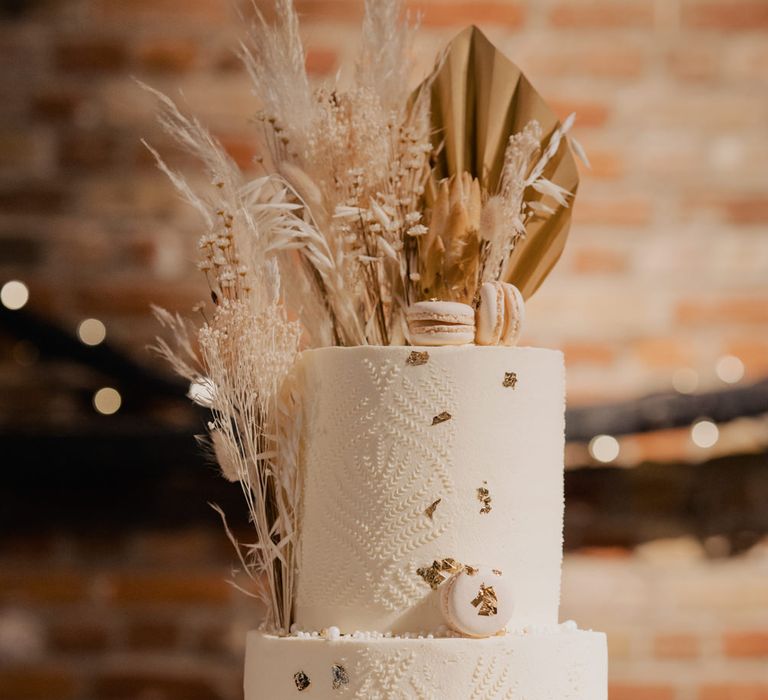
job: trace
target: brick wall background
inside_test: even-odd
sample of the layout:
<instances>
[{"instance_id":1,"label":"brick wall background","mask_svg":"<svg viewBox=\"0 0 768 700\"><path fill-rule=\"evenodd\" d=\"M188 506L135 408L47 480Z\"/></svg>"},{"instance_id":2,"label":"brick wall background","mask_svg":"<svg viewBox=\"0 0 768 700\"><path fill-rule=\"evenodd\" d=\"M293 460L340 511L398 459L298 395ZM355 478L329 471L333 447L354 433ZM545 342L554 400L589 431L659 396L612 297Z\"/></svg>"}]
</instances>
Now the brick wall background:
<instances>
[{"instance_id":1,"label":"brick wall background","mask_svg":"<svg viewBox=\"0 0 768 700\"><path fill-rule=\"evenodd\" d=\"M694 370L701 390L722 387L714 369L719 356L734 354L744 362L747 383L768 374L768 0L426 0L411 5L425 13L417 47L425 72L438 49L464 24L475 22L517 63L561 116L577 111L577 133L594 165L584 173L565 257L529 306L524 342L565 349L571 404L630 398L671 387L676 371ZM204 291L192 265L197 223L155 168L138 140L146 138L181 166L154 124L152 101L133 83L132 76L185 99L244 166L255 153L248 119L256 108L234 55L239 23L226 0L5 0L0 8L0 280L21 279L31 288L30 308L72 332L83 317L98 317L107 324L108 339L143 363L153 362L143 348L158 330L147 311L151 301L185 313ZM243 632L259 614L223 583L232 558L213 518L172 530L141 526L140 514L126 530L96 536L92 528L60 532L42 502L29 518L50 526L30 536L25 525L0 534L0 697L16 698L188 700L238 697ZM634 551L585 549L566 558L563 615L611 633L612 700L766 700L768 696L768 556L763 545L731 559L716 536L701 545L690 539L651 543ZM45 390L53 382L89 388L92 378L54 364L41 371L28 347L7 340L0 344L0 427L43 422L67 426L90 406ZM331 75L355 53L360 0L296 0L304 17L309 69L318 79ZM632 438L623 445L638 460L704 459L684 430ZM749 440L765 449L765 421L750 425ZM163 426L178 425L178 416L165 413Z\"/></svg>"}]
</instances>

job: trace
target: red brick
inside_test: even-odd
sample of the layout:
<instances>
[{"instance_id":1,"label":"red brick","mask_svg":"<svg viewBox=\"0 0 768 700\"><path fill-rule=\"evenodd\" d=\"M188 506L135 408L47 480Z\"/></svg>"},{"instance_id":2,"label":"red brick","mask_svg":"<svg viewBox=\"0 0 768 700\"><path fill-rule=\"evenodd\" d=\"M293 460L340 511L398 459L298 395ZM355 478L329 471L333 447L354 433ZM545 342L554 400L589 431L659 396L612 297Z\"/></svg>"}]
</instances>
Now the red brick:
<instances>
[{"instance_id":1,"label":"red brick","mask_svg":"<svg viewBox=\"0 0 768 700\"><path fill-rule=\"evenodd\" d=\"M476 0L461 2L457 1L437 1L433 0L426 2L409 2L409 8L415 12L421 13L423 25L429 27L455 27L459 29L470 24L495 24L507 27L521 28L525 21L525 10L523 5L517 2L510 1Z\"/></svg>"},{"instance_id":2,"label":"red brick","mask_svg":"<svg viewBox=\"0 0 768 700\"><path fill-rule=\"evenodd\" d=\"M645 226L651 222L652 209L650 200L638 197L630 198L607 197L601 200L586 200L582 197L575 202L573 216L574 222L587 225L635 226Z\"/></svg>"},{"instance_id":3,"label":"red brick","mask_svg":"<svg viewBox=\"0 0 768 700\"><path fill-rule=\"evenodd\" d=\"M581 274L617 274L625 272L628 267L627 255L620 251L600 247L585 248L581 247L573 254L572 263L574 272Z\"/></svg>"},{"instance_id":4,"label":"red brick","mask_svg":"<svg viewBox=\"0 0 768 700\"><path fill-rule=\"evenodd\" d=\"M181 571L177 573L149 573L145 574L128 572L110 576L108 582L109 595L113 600L124 603L161 603L184 604L194 603L209 604L221 604L230 601L232 588L225 579L226 573L212 574L186 573Z\"/></svg>"},{"instance_id":5,"label":"red brick","mask_svg":"<svg viewBox=\"0 0 768 700\"><path fill-rule=\"evenodd\" d=\"M533 54L520 62L525 72L534 81L539 76L564 77L578 77L585 76L597 78L631 78L641 76L646 64L646 53L636 46L607 45L591 45L575 49L549 48Z\"/></svg>"},{"instance_id":6,"label":"red brick","mask_svg":"<svg viewBox=\"0 0 768 700\"><path fill-rule=\"evenodd\" d=\"M336 51L332 49L316 47L318 48L309 48L306 53L306 70L309 75L322 77L330 74L337 68L338 60L338 55Z\"/></svg>"},{"instance_id":7,"label":"red brick","mask_svg":"<svg viewBox=\"0 0 768 700\"><path fill-rule=\"evenodd\" d=\"M624 157L620 152L611 150L603 150L599 148L593 148L585 146L591 167L587 168L578 162L581 175L586 179L613 180L618 180L622 178L626 170L626 166Z\"/></svg>"},{"instance_id":8,"label":"red brick","mask_svg":"<svg viewBox=\"0 0 768 700\"><path fill-rule=\"evenodd\" d=\"M42 215L56 213L62 210L68 199L68 195L59 184L38 180L22 183L9 183L7 187L0 190L0 210L7 213L30 214Z\"/></svg>"},{"instance_id":9,"label":"red brick","mask_svg":"<svg viewBox=\"0 0 768 700\"><path fill-rule=\"evenodd\" d=\"M666 338L657 337L641 339L632 343L631 350L634 357L647 367L675 369L692 365L694 358L694 350L690 345L676 338Z\"/></svg>"},{"instance_id":10,"label":"red brick","mask_svg":"<svg viewBox=\"0 0 768 700\"><path fill-rule=\"evenodd\" d=\"M570 342L560 343L560 347L564 354L568 366L583 365L610 366L616 361L617 354L615 348L604 342L582 342L568 341Z\"/></svg>"},{"instance_id":11,"label":"red brick","mask_svg":"<svg viewBox=\"0 0 768 700\"><path fill-rule=\"evenodd\" d=\"M136 621L131 624L127 633L128 644L131 648L144 650L153 649L170 649L176 646L179 634L176 625L169 621L158 621Z\"/></svg>"},{"instance_id":12,"label":"red brick","mask_svg":"<svg viewBox=\"0 0 768 700\"><path fill-rule=\"evenodd\" d=\"M676 700L676 690L673 686L667 685L623 683L612 682L609 686L609 694L610 700Z\"/></svg>"},{"instance_id":13,"label":"red brick","mask_svg":"<svg viewBox=\"0 0 768 700\"><path fill-rule=\"evenodd\" d=\"M216 136L226 152L231 156L241 169L246 170L250 169L254 167L254 160L259 152L258 146L255 139L236 134L224 134L218 133Z\"/></svg>"},{"instance_id":14,"label":"red brick","mask_svg":"<svg viewBox=\"0 0 768 700\"><path fill-rule=\"evenodd\" d=\"M647 28L653 26L654 20L654 11L652 3L637 1L632 2L617 0L588 0L578 1L570 0L554 5L549 14L549 18L552 25L562 28L615 28L638 27Z\"/></svg>"},{"instance_id":15,"label":"red brick","mask_svg":"<svg viewBox=\"0 0 768 700\"><path fill-rule=\"evenodd\" d=\"M90 0L94 14L98 18L118 22L145 23L162 20L171 21L173 25L195 23L219 23L230 22L235 19L230 3L211 0L129 0ZM246 6L250 3L241 3Z\"/></svg>"},{"instance_id":16,"label":"red brick","mask_svg":"<svg viewBox=\"0 0 768 700\"><path fill-rule=\"evenodd\" d=\"M62 135L59 148L59 163L65 168L76 168L91 171L102 169L115 163L119 152L119 142L118 137L112 130L82 130L78 129L66 133Z\"/></svg>"},{"instance_id":17,"label":"red brick","mask_svg":"<svg viewBox=\"0 0 768 700\"><path fill-rule=\"evenodd\" d=\"M32 111L34 115L46 121L71 121L83 104L84 100L83 94L76 88L52 87L40 91L31 98Z\"/></svg>"},{"instance_id":18,"label":"red brick","mask_svg":"<svg viewBox=\"0 0 768 700\"><path fill-rule=\"evenodd\" d=\"M105 700L134 700L138 698L151 698L159 700L222 700L222 696L217 691L211 681L203 677L196 677L190 673L181 676L169 674L164 675L148 673L123 671L102 673L94 682L93 696Z\"/></svg>"},{"instance_id":19,"label":"red brick","mask_svg":"<svg viewBox=\"0 0 768 700\"><path fill-rule=\"evenodd\" d=\"M68 700L78 695L78 683L73 675L68 670L57 668L34 666L21 666L17 667L6 667L0 668L0 688L3 698L10 700L50 700L54 698L58 700Z\"/></svg>"},{"instance_id":20,"label":"red brick","mask_svg":"<svg viewBox=\"0 0 768 700\"><path fill-rule=\"evenodd\" d=\"M768 297L728 297L709 300L692 299L680 301L676 310L676 318L681 323L693 326L708 326L714 324L763 324L768 323Z\"/></svg>"},{"instance_id":21,"label":"red brick","mask_svg":"<svg viewBox=\"0 0 768 700\"><path fill-rule=\"evenodd\" d=\"M695 635L683 633L671 634L657 634L653 643L655 657L663 659L689 659L696 658L700 652L700 646L698 638Z\"/></svg>"},{"instance_id":22,"label":"red brick","mask_svg":"<svg viewBox=\"0 0 768 700\"><path fill-rule=\"evenodd\" d=\"M191 40L156 37L145 41L136 48L137 59L141 67L148 71L158 73L179 73L186 72L195 67L198 59L199 49L199 42Z\"/></svg>"},{"instance_id":23,"label":"red brick","mask_svg":"<svg viewBox=\"0 0 768 700\"><path fill-rule=\"evenodd\" d=\"M699 0L688 0L683 7L683 23L690 27L706 29L733 31L768 30L768 4L763 0L722 0L711 2Z\"/></svg>"},{"instance_id":24,"label":"red brick","mask_svg":"<svg viewBox=\"0 0 768 700\"><path fill-rule=\"evenodd\" d=\"M696 700L768 700L768 684L755 684L732 682L734 683L714 684L704 685L700 689Z\"/></svg>"},{"instance_id":25,"label":"red brick","mask_svg":"<svg viewBox=\"0 0 768 700\"><path fill-rule=\"evenodd\" d=\"M667 64L672 75L680 80L694 82L712 81L720 76L722 68L722 57L712 46L700 46L684 44L671 49L667 57Z\"/></svg>"},{"instance_id":26,"label":"red brick","mask_svg":"<svg viewBox=\"0 0 768 700\"><path fill-rule=\"evenodd\" d=\"M330 20L342 22L351 22L358 23L363 14L363 4L354 0L294 0L294 6L302 19L317 20ZM262 7L266 4L261 2Z\"/></svg>"},{"instance_id":27,"label":"red brick","mask_svg":"<svg viewBox=\"0 0 768 700\"><path fill-rule=\"evenodd\" d=\"M91 314L116 314L148 316L151 304L155 304L164 308L186 310L201 299L201 291L197 288L184 287L168 284L156 284L152 286L132 285L122 281L110 284L99 281L93 281L73 289L79 307Z\"/></svg>"},{"instance_id":28,"label":"red brick","mask_svg":"<svg viewBox=\"0 0 768 700\"><path fill-rule=\"evenodd\" d=\"M75 571L46 568L43 574L39 569L23 571L0 570L0 600L16 603L21 602L61 603L75 602L83 600L87 596L89 583L86 577Z\"/></svg>"},{"instance_id":29,"label":"red brick","mask_svg":"<svg viewBox=\"0 0 768 700\"><path fill-rule=\"evenodd\" d=\"M763 225L768 224L768 195L754 195L750 196L736 197L727 200L723 203L726 219L731 223L739 225Z\"/></svg>"},{"instance_id":30,"label":"red brick","mask_svg":"<svg viewBox=\"0 0 768 700\"><path fill-rule=\"evenodd\" d=\"M83 38L63 41L56 48L56 57L58 68L67 72L90 73L109 72L113 73L121 71L126 67L128 56L125 46L122 42L115 39L95 39Z\"/></svg>"},{"instance_id":31,"label":"red brick","mask_svg":"<svg viewBox=\"0 0 768 700\"><path fill-rule=\"evenodd\" d=\"M631 454L637 462L647 461L654 462L670 462L682 459L686 455L690 445L690 435L688 429L670 429L622 437L622 449L627 454Z\"/></svg>"},{"instance_id":32,"label":"red brick","mask_svg":"<svg viewBox=\"0 0 768 700\"><path fill-rule=\"evenodd\" d=\"M561 121L572 113L576 114L576 123L576 129L602 127L608 119L610 113L610 109L607 104L597 102L575 99L566 99L554 98L548 100L548 104Z\"/></svg>"},{"instance_id":33,"label":"red brick","mask_svg":"<svg viewBox=\"0 0 768 700\"><path fill-rule=\"evenodd\" d=\"M737 632L731 632L723 634L723 646L725 654L730 657L741 658L759 658L768 657L768 631L741 631Z\"/></svg>"},{"instance_id":34,"label":"red brick","mask_svg":"<svg viewBox=\"0 0 768 700\"><path fill-rule=\"evenodd\" d=\"M49 630L48 637L49 645L55 650L65 652L96 652L107 648L109 635L105 626L100 621L70 620L54 623Z\"/></svg>"}]
</instances>

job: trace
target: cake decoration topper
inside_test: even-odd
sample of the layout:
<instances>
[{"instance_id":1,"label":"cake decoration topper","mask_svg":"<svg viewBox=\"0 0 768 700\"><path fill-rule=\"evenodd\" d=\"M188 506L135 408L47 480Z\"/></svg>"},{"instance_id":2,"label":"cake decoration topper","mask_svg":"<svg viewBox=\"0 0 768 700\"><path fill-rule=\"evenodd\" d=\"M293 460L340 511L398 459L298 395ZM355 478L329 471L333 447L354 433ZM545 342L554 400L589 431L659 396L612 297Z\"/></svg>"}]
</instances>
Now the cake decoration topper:
<instances>
[{"instance_id":1,"label":"cake decoration topper","mask_svg":"<svg viewBox=\"0 0 768 700\"><path fill-rule=\"evenodd\" d=\"M250 591L266 605L268 630L285 635L292 625L300 487L298 472L301 397L292 371L301 348L364 345L405 345L411 342L484 342L486 284L503 293L495 308L506 315L494 342L515 343L522 319L522 300L534 292L562 252L578 180L573 154L582 150L570 136L573 116L560 123L521 74L474 26L457 35L416 90L411 88L413 26L405 16L403 0L367 0L356 67L346 84L338 76L322 86L310 82L293 0L274 0L274 23L257 12L241 53L260 106L253 140L262 148L251 169L242 169L200 121L183 113L170 98L145 86L158 100L162 129L198 160L206 177L187 180L148 145L161 170L201 218L198 266L209 288L209 302L197 307L202 319L197 325L157 308L156 313L174 341L159 339L156 348L189 383L211 388L197 399L211 395L208 446L228 478L242 484L257 537L253 544L242 544L230 534ZM414 319L409 330L408 311L431 303L432 320ZM442 314L447 303L460 306L463 313L445 323ZM428 355L410 355L408 364L424 364ZM452 417L445 411L432 419L435 425Z\"/></svg>"}]
</instances>

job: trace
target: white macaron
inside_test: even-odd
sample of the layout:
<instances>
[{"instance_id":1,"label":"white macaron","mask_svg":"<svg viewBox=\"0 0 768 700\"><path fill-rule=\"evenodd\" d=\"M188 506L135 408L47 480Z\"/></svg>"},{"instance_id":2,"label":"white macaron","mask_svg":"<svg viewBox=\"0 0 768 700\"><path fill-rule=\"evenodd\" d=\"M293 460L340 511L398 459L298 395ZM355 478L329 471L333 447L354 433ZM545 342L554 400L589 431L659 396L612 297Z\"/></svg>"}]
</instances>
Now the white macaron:
<instances>
[{"instance_id":1,"label":"white macaron","mask_svg":"<svg viewBox=\"0 0 768 700\"><path fill-rule=\"evenodd\" d=\"M471 306L459 302L441 301L423 301L412 304L406 311L409 340L413 345L424 346L461 345L473 342L475 335L475 315Z\"/></svg>"},{"instance_id":2,"label":"white macaron","mask_svg":"<svg viewBox=\"0 0 768 700\"><path fill-rule=\"evenodd\" d=\"M508 283L496 281L484 283L480 288L479 303L476 313L476 337L475 342L479 345L504 345L511 346L516 344L520 334L525 315L524 302L521 292L513 285Z\"/></svg>"},{"instance_id":3,"label":"white macaron","mask_svg":"<svg viewBox=\"0 0 768 700\"><path fill-rule=\"evenodd\" d=\"M512 617L514 606L514 597L511 582L504 577L501 571L487 567L469 567L454 575L441 589L441 608L446 624L459 633L471 637L488 637L503 632Z\"/></svg>"}]
</instances>

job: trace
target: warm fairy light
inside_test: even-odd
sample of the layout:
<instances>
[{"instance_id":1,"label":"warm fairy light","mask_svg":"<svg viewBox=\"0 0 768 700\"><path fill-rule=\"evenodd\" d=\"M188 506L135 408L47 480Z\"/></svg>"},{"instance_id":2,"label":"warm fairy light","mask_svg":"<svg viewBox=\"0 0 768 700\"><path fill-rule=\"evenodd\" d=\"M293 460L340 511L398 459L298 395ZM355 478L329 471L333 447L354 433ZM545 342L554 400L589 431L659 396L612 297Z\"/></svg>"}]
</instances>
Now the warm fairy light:
<instances>
[{"instance_id":1,"label":"warm fairy light","mask_svg":"<svg viewBox=\"0 0 768 700\"><path fill-rule=\"evenodd\" d=\"M702 448L709 448L715 445L719 438L719 430L716 424L709 420L699 420L692 425L691 432L691 438L695 445Z\"/></svg>"},{"instance_id":2,"label":"warm fairy light","mask_svg":"<svg viewBox=\"0 0 768 700\"><path fill-rule=\"evenodd\" d=\"M11 310L18 310L25 306L29 298L29 291L27 287L23 282L16 280L12 280L5 283L0 290L0 301L2 305Z\"/></svg>"},{"instance_id":3,"label":"warm fairy light","mask_svg":"<svg viewBox=\"0 0 768 700\"><path fill-rule=\"evenodd\" d=\"M730 384L738 383L743 378L745 371L744 364L741 359L733 355L726 355L719 358L716 364L716 375L724 382Z\"/></svg>"},{"instance_id":4,"label":"warm fairy light","mask_svg":"<svg viewBox=\"0 0 768 700\"><path fill-rule=\"evenodd\" d=\"M106 336L106 328L103 322L94 318L89 318L82 321L78 326L77 333L80 340L85 344L90 346L94 346L103 342Z\"/></svg>"},{"instance_id":5,"label":"warm fairy light","mask_svg":"<svg viewBox=\"0 0 768 700\"><path fill-rule=\"evenodd\" d=\"M100 413L106 415L110 415L115 413L120 409L122 402L122 398L119 392L115 389L111 387L103 387L94 394L93 401L94 408Z\"/></svg>"},{"instance_id":6,"label":"warm fairy light","mask_svg":"<svg viewBox=\"0 0 768 700\"><path fill-rule=\"evenodd\" d=\"M591 440L588 448L591 455L594 459L600 462L607 463L614 461L618 457L620 450L620 446L618 441L615 437L608 435L598 435Z\"/></svg>"},{"instance_id":7,"label":"warm fairy light","mask_svg":"<svg viewBox=\"0 0 768 700\"><path fill-rule=\"evenodd\" d=\"M672 383L675 390L682 394L691 394L695 392L699 384L699 375L693 368L682 368L675 371L672 378Z\"/></svg>"}]
</instances>

